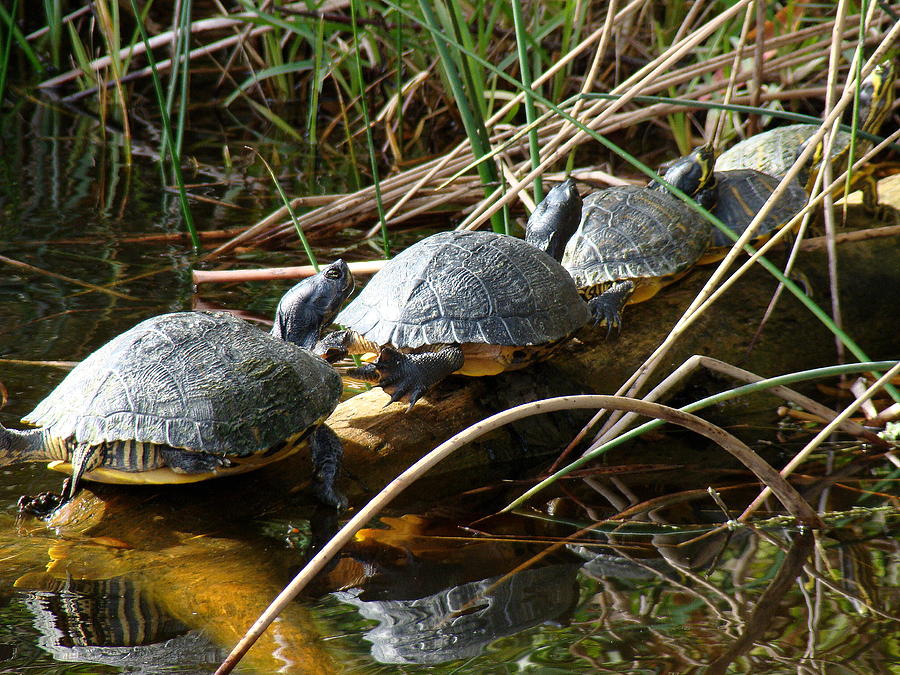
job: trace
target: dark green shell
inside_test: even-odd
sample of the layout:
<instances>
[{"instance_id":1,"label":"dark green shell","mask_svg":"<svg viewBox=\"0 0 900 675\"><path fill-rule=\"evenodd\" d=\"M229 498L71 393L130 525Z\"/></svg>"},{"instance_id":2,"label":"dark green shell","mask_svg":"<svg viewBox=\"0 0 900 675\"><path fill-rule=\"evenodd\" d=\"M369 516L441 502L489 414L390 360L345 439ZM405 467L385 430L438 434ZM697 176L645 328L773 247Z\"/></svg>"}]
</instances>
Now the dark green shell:
<instances>
[{"instance_id":1,"label":"dark green shell","mask_svg":"<svg viewBox=\"0 0 900 675\"><path fill-rule=\"evenodd\" d=\"M338 315L336 322L363 335L374 343L402 348L415 348L425 345L475 343L518 346L544 344L558 340L576 331L590 319L590 313L564 268L550 256L517 238L488 232L452 231L432 235L411 246L395 257L376 274L353 302Z\"/></svg>"},{"instance_id":2,"label":"dark green shell","mask_svg":"<svg viewBox=\"0 0 900 675\"><path fill-rule=\"evenodd\" d=\"M645 187L619 186L593 193L584 200L581 222L566 248L562 262L581 289L603 285L618 280L663 278L679 274L693 265L709 247L712 234L708 225L697 212L670 194Z\"/></svg>"},{"instance_id":3,"label":"dark green shell","mask_svg":"<svg viewBox=\"0 0 900 675\"><path fill-rule=\"evenodd\" d=\"M759 171L748 169L716 172L717 203L711 212L739 235L744 231L778 185L780 180ZM793 181L772 208L757 230L757 237L764 237L787 222L806 205L808 196L798 182ZM713 247L730 246L733 242L717 228L713 228Z\"/></svg>"},{"instance_id":4,"label":"dark green shell","mask_svg":"<svg viewBox=\"0 0 900 675\"><path fill-rule=\"evenodd\" d=\"M227 313L185 312L158 316L144 321L110 341L78 365L23 421L46 429L54 437L91 445L127 440L226 455L243 456L261 452L316 423L335 408L341 392L341 378L325 361L294 345L275 338Z\"/></svg>"}]
</instances>

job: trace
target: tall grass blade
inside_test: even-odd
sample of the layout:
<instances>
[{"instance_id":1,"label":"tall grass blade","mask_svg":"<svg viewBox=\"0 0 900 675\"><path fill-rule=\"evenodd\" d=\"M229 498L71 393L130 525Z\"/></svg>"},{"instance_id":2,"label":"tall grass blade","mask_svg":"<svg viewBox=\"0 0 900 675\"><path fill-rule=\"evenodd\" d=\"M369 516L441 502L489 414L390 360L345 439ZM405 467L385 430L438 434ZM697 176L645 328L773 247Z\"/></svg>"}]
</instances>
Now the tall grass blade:
<instances>
[{"instance_id":1,"label":"tall grass blade","mask_svg":"<svg viewBox=\"0 0 900 675\"><path fill-rule=\"evenodd\" d=\"M2 54L0 54L0 103L1 105L5 95L7 75L10 61L11 49L13 41L14 32L16 28L15 23L10 19L18 14L18 0L13 0L9 19L5 23L7 29L2 44Z\"/></svg>"},{"instance_id":2,"label":"tall grass blade","mask_svg":"<svg viewBox=\"0 0 900 675\"><path fill-rule=\"evenodd\" d=\"M125 151L124 161L128 167L132 162L130 124L128 106L122 79L124 75L124 66L120 53L121 42L120 33L119 7L118 2L109 3L105 0L96 0L94 5L97 24L103 37L110 60L110 67L112 71L117 101L119 107L123 129L122 137L124 141Z\"/></svg>"},{"instance_id":3,"label":"tall grass blade","mask_svg":"<svg viewBox=\"0 0 900 675\"><path fill-rule=\"evenodd\" d=\"M309 81L308 106L305 129L305 168L304 172L308 193L315 193L317 184L315 175L316 159L318 152L318 128L319 102L320 96L328 70L324 57L324 51L325 43L324 39L325 23L324 16L320 16L316 24L315 37L313 44L312 72Z\"/></svg>"},{"instance_id":4,"label":"tall grass blade","mask_svg":"<svg viewBox=\"0 0 900 675\"><path fill-rule=\"evenodd\" d=\"M151 73L154 90L161 116L164 136L164 147L168 147L174 174L178 190L180 206L185 223L191 239L193 250L199 251L200 243L188 201L180 161L180 157L173 139L169 115L166 106L162 86L156 64L149 42L149 38L142 20L137 22L146 51L146 55L151 68ZM129 0L135 17L141 17L136 0ZM161 154L160 161L164 161L165 154Z\"/></svg>"},{"instance_id":5,"label":"tall grass blade","mask_svg":"<svg viewBox=\"0 0 900 675\"><path fill-rule=\"evenodd\" d=\"M90 59L86 49L81 39L72 23L66 24L72 51L72 54L82 73L78 80L84 87L89 86L90 82L89 77L92 72L89 67Z\"/></svg>"},{"instance_id":6,"label":"tall grass blade","mask_svg":"<svg viewBox=\"0 0 900 675\"><path fill-rule=\"evenodd\" d=\"M227 107L231 105L237 98L245 94L246 91L252 87L269 78L284 75L284 74L311 71L315 71L316 65L315 60L301 60L270 67L254 73L241 82L235 90L224 99L223 105ZM312 115L315 108L311 99L310 104L310 115ZM315 92L315 102L317 106L318 91Z\"/></svg>"},{"instance_id":7,"label":"tall grass blade","mask_svg":"<svg viewBox=\"0 0 900 675\"><path fill-rule=\"evenodd\" d=\"M843 220L846 221L849 195L853 180L853 172L852 167L856 157L860 104L860 92L861 74L864 60L861 47L865 44L865 22L860 21L858 39L856 47L855 70L854 74L856 83L852 107L852 119L847 161L847 177L844 185L843 202ZM869 1L863 0L861 7L861 14L865 15Z\"/></svg>"},{"instance_id":8,"label":"tall grass blade","mask_svg":"<svg viewBox=\"0 0 900 675\"><path fill-rule=\"evenodd\" d=\"M532 169L536 169L540 163L540 151L537 130L534 124L537 116L535 108L531 75L528 61L527 42L527 32L522 15L521 0L511 0L513 14L519 64L525 99L526 121L530 128L528 134L530 158ZM538 174L534 181L534 199L537 204L543 199L542 178Z\"/></svg>"},{"instance_id":9,"label":"tall grass blade","mask_svg":"<svg viewBox=\"0 0 900 675\"><path fill-rule=\"evenodd\" d=\"M50 40L50 61L55 70L59 70L61 66L62 15L61 6L61 0L43 0L44 10ZM16 14L15 8L18 4L18 0L14 0L12 15Z\"/></svg>"},{"instance_id":10,"label":"tall grass blade","mask_svg":"<svg viewBox=\"0 0 900 675\"><path fill-rule=\"evenodd\" d=\"M14 0L9 12L4 4L0 3L0 22L7 28L7 35L4 50L11 54L11 45L14 39L21 54L28 60L35 72L39 74L43 74L45 69L26 38L19 28L15 18L18 13L18 8L19 4L18 0ZM9 58L8 56L4 58L3 70L6 71L6 63Z\"/></svg>"},{"instance_id":11,"label":"tall grass blade","mask_svg":"<svg viewBox=\"0 0 900 675\"><path fill-rule=\"evenodd\" d=\"M317 145L318 139L317 125L319 110L319 99L327 72L327 68L324 61L324 41L325 19L320 16L316 29L314 44L314 55L312 63L312 77L310 81L309 106L307 113L306 134L306 141L313 147Z\"/></svg>"},{"instance_id":12,"label":"tall grass blade","mask_svg":"<svg viewBox=\"0 0 900 675\"><path fill-rule=\"evenodd\" d=\"M363 77L360 53L360 41L357 16L359 0L350 0L352 30L355 44L353 76L358 93L366 132L366 138L375 194L376 204L382 236L382 245L385 258L390 258L390 240L385 217L385 212L381 195L379 175L372 130L369 115L367 101L367 88Z\"/></svg>"},{"instance_id":13,"label":"tall grass blade","mask_svg":"<svg viewBox=\"0 0 900 675\"><path fill-rule=\"evenodd\" d=\"M425 19L425 25L431 33L460 114L475 157L480 157L488 153L487 133L483 121L479 128L474 110L479 104L469 99L455 59L449 48L453 46L460 55L466 51L460 43L449 37L446 30L442 31L430 2L426 0L420 0L419 4ZM484 187L486 198L491 195L491 186L499 182L494 164L485 162L478 165L478 172ZM499 232L505 232L502 216L494 214L491 219L493 230ZM469 50L468 55L477 59L483 65L487 63ZM408 15L406 11L395 5L395 9ZM444 27L452 30L452 25ZM414 20L418 19L409 15Z\"/></svg>"},{"instance_id":14,"label":"tall grass blade","mask_svg":"<svg viewBox=\"0 0 900 675\"><path fill-rule=\"evenodd\" d=\"M271 166L259 152L254 148L246 146L256 154L265 167L271 178L285 207L289 213L297 233L311 266L318 272L319 266L314 252L311 247L299 222L290 200L282 188L281 184Z\"/></svg>"},{"instance_id":15,"label":"tall grass blade","mask_svg":"<svg viewBox=\"0 0 900 675\"><path fill-rule=\"evenodd\" d=\"M171 120L176 99L176 88L178 92L177 124L175 128L174 149L175 156L181 157L187 112L189 105L189 85L191 73L189 61L192 7L192 0L179 0L176 6L180 9L178 15L175 19L176 39L174 50L175 57L172 62L169 85L166 101L166 110Z\"/></svg>"},{"instance_id":16,"label":"tall grass blade","mask_svg":"<svg viewBox=\"0 0 900 675\"><path fill-rule=\"evenodd\" d=\"M395 52L398 56L398 62L395 71L396 75L395 88L398 103L397 107L396 124L398 129L403 129L404 115L404 107L402 103L403 93L403 67L402 56L404 48L404 39L402 23L396 15L396 11L390 14L397 18L394 35L394 48ZM402 143L398 143L398 153L396 159L397 163L402 160Z\"/></svg>"}]
</instances>

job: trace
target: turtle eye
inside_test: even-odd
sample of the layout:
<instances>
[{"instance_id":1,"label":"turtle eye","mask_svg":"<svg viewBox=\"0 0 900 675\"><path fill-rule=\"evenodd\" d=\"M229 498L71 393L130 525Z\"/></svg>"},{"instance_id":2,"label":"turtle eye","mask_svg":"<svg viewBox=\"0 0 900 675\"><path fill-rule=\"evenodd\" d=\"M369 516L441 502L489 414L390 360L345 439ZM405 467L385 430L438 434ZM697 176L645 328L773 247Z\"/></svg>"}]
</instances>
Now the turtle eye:
<instances>
[{"instance_id":1,"label":"turtle eye","mask_svg":"<svg viewBox=\"0 0 900 675\"><path fill-rule=\"evenodd\" d=\"M341 273L339 269L333 268L328 268L324 274L325 278L330 279L338 279L341 277Z\"/></svg>"}]
</instances>

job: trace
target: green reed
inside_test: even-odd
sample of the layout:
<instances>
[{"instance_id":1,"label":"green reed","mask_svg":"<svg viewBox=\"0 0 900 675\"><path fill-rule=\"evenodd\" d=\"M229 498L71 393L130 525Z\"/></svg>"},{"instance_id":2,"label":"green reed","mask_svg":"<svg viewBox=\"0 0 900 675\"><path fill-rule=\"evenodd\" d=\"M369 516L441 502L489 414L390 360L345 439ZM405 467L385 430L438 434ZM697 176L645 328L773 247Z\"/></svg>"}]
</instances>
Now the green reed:
<instances>
[{"instance_id":1,"label":"green reed","mask_svg":"<svg viewBox=\"0 0 900 675\"><path fill-rule=\"evenodd\" d=\"M162 122L164 139L159 162L164 162L166 148L171 159L171 165L178 189L179 199L182 214L195 251L199 251L200 243L188 201L181 166L181 159L178 147L174 141L172 129L160 78L149 42L149 38L142 21L138 21L138 25L151 69L154 91ZM135 17L141 16L137 6L136 0L129 0ZM187 107L187 101L181 100L182 107Z\"/></svg>"}]
</instances>

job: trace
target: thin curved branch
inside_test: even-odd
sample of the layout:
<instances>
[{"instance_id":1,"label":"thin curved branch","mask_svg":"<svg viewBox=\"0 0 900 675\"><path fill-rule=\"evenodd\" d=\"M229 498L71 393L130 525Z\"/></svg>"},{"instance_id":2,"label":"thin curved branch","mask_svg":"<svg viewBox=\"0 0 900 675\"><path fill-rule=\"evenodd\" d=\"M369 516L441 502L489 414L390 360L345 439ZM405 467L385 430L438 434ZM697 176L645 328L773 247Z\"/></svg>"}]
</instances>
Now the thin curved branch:
<instances>
[{"instance_id":1,"label":"thin curved branch","mask_svg":"<svg viewBox=\"0 0 900 675\"><path fill-rule=\"evenodd\" d=\"M660 404L622 397L602 395L581 395L551 398L521 405L496 414L458 433L434 449L398 476L356 514L307 564L270 605L235 647L218 669L215 675L224 675L231 672L243 656L283 609L340 550L363 527L384 507L431 468L460 448L483 435L506 424L535 415L563 410L604 408L627 411L661 419L686 427L712 440L738 459L775 493L792 516L811 527L821 524L815 512L780 474L742 442L726 431L698 417Z\"/></svg>"}]
</instances>

